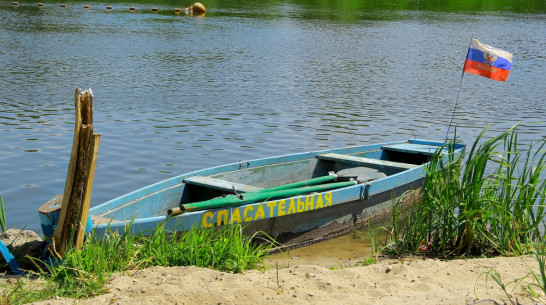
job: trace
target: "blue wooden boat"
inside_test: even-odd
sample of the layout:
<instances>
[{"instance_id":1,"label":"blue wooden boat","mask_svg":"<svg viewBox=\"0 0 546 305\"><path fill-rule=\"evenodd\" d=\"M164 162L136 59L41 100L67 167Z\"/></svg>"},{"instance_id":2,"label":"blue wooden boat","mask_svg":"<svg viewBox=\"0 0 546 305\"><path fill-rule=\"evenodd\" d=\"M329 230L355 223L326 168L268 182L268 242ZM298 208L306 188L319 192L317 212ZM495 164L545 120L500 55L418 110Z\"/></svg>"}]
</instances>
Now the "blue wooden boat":
<instances>
[{"instance_id":1,"label":"blue wooden boat","mask_svg":"<svg viewBox=\"0 0 546 305\"><path fill-rule=\"evenodd\" d=\"M134 234L149 232L164 222L167 230L183 231L200 227L212 228L228 224L242 224L248 234L260 231L264 232L287 244L302 244L311 243L342 234L366 225L368 221L387 216L395 198L406 205L418 200L425 173L425 165L436 151L448 152L443 142L419 140L404 141L301 153L234 163L205 169L177 176L145 187L91 208L89 212L98 236L113 232L124 232L130 222ZM461 154L464 150L464 144L454 144L454 154Z\"/></svg>"}]
</instances>

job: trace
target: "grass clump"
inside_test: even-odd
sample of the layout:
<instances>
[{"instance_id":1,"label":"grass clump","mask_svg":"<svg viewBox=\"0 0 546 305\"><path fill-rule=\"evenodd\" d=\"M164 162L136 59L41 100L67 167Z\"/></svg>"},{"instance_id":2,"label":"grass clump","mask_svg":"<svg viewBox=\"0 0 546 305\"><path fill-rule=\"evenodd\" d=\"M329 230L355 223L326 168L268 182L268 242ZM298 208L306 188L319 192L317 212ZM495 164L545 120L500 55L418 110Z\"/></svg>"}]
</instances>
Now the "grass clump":
<instances>
[{"instance_id":1,"label":"grass clump","mask_svg":"<svg viewBox=\"0 0 546 305\"><path fill-rule=\"evenodd\" d=\"M69 250L62 261L46 265L38 263L41 269L34 274L42 279L33 285L18 282L10 287L0 287L4 300L0 299L0 303L13 304L20 304L57 297L66 297L79 299L91 297L105 292L105 286L116 272L122 273L154 266L195 266L236 273L251 269L260 269L264 266L263 262L273 243L254 243L255 236L244 236L240 225L224 226L217 230L209 229L195 229L182 233L167 231L162 224L147 236L126 234L120 235L110 234L102 239L89 242L80 251ZM125 232L131 232L130 228Z\"/></svg>"},{"instance_id":2,"label":"grass clump","mask_svg":"<svg viewBox=\"0 0 546 305\"><path fill-rule=\"evenodd\" d=\"M218 230L204 229L189 230L180 236L176 233L167 234L162 226L152 234L149 239L141 249L142 257L146 259L138 263L145 267L152 266L191 266L205 267L227 272L240 273L245 270L261 268L263 260L273 245L272 241L260 244L253 242L255 237L244 237L241 225L227 225ZM168 242L176 238L179 242Z\"/></svg>"},{"instance_id":3,"label":"grass clump","mask_svg":"<svg viewBox=\"0 0 546 305\"><path fill-rule=\"evenodd\" d=\"M449 166L437 155L427 166L426 180L422 190L422 202L416 202L409 214L404 227L400 229L398 211L394 210L394 230L393 243L385 249L397 254L422 252L434 256L519 255L530 252L529 244L542 242L544 238L544 221L546 214L546 183L543 177L546 171L546 138L524 150L518 145L516 125L514 127L498 136L479 144L486 130L482 132L471 148L466 163L462 164L464 156L454 157L451 144L447 143Z\"/></svg>"}]
</instances>

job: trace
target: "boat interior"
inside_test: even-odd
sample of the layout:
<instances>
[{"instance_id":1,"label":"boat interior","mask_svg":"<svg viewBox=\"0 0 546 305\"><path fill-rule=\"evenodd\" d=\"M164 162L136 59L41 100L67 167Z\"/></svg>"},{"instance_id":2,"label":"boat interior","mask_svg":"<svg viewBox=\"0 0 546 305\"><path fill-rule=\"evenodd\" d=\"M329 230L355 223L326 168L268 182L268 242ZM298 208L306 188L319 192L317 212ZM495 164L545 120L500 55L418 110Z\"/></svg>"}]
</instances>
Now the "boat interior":
<instances>
[{"instance_id":1,"label":"boat interior","mask_svg":"<svg viewBox=\"0 0 546 305\"><path fill-rule=\"evenodd\" d=\"M348 154L334 153L317 154L312 158L277 163L254 167L249 161L244 168L215 174L208 176L191 176L184 179L185 188L180 203L197 202L231 194L259 191L263 189L329 175L333 173L340 175L339 181L345 181L352 178L362 183L368 182L396 174L416 167L428 161L435 150L429 150L425 152L405 149L397 149L396 145L391 146L384 146L376 150Z\"/></svg>"},{"instance_id":2,"label":"boat interior","mask_svg":"<svg viewBox=\"0 0 546 305\"><path fill-rule=\"evenodd\" d=\"M330 175L332 172L341 176L340 180L353 178L361 183L365 183L397 174L428 162L440 144L401 142L395 144L355 147L261 159L230 164L207 169L169 179L115 199L92 209L92 215L118 220L166 215L169 210L182 204L193 203L230 195L256 191Z\"/></svg>"}]
</instances>

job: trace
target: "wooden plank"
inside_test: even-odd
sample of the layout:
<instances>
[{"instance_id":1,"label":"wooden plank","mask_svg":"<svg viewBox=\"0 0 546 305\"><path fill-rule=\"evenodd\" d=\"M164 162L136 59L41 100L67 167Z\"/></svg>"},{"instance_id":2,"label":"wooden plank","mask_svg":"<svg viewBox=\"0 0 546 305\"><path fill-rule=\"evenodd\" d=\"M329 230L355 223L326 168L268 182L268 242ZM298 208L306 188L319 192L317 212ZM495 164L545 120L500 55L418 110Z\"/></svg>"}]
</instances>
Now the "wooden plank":
<instances>
[{"instance_id":1,"label":"wooden plank","mask_svg":"<svg viewBox=\"0 0 546 305\"><path fill-rule=\"evenodd\" d=\"M184 179L184 182L188 184L201 186L219 190L231 193L233 192L233 186L239 192L243 193L248 192L252 192L261 190L263 188L243 184L226 181L224 180L207 177L199 176L193 176Z\"/></svg>"},{"instance_id":2,"label":"wooden plank","mask_svg":"<svg viewBox=\"0 0 546 305\"><path fill-rule=\"evenodd\" d=\"M80 132L82 124L82 117L81 110L82 106L80 97L81 89L77 88L75 92L75 120L74 131L73 144L71 152L67 174L65 182L65 185L61 207L61 212L60 214L55 232L60 237L60 229L58 228L58 224L64 223L66 218L67 209L62 207L68 206L71 195L77 164L78 151L80 135Z\"/></svg>"},{"instance_id":3,"label":"wooden plank","mask_svg":"<svg viewBox=\"0 0 546 305\"><path fill-rule=\"evenodd\" d=\"M81 211L81 207L85 190L85 185L89 172L89 165L91 161L87 156L87 151L92 150L93 144L93 129L91 125L83 125L80 133L78 162L78 166L74 177L73 188L67 205L65 207L63 199L63 205L61 211L65 211L65 217L64 222L59 222L53 236L55 250L57 255L60 257L64 257L65 252L74 245L75 238L78 227L78 218Z\"/></svg>"},{"instance_id":4,"label":"wooden plank","mask_svg":"<svg viewBox=\"0 0 546 305\"><path fill-rule=\"evenodd\" d=\"M89 211L92 188L93 183L97 157L100 139L100 135L96 134L93 134L94 140L93 147L89 153L90 153L91 162L87 179L85 182L85 190L83 196L83 200L80 211L78 219L78 225L77 232L75 240L75 246L77 250L83 245L88 217Z\"/></svg>"},{"instance_id":5,"label":"wooden plank","mask_svg":"<svg viewBox=\"0 0 546 305\"><path fill-rule=\"evenodd\" d=\"M119 220L115 220L115 219L98 216L94 215L90 215L93 225L104 224L108 224L112 222L119 222Z\"/></svg>"},{"instance_id":6,"label":"wooden plank","mask_svg":"<svg viewBox=\"0 0 546 305\"><path fill-rule=\"evenodd\" d=\"M67 215L76 172L77 169L79 144L82 125L82 114L81 107L82 109L81 94L81 89L77 88L75 91L75 119L73 143L69 163L61 207L61 210L56 229L53 235L53 241L51 249L54 254L61 257L64 252L64 248L61 252L59 249L65 246L61 246L62 227L66 222Z\"/></svg>"},{"instance_id":7,"label":"wooden plank","mask_svg":"<svg viewBox=\"0 0 546 305\"><path fill-rule=\"evenodd\" d=\"M411 169L419 166L417 165L383 160L352 156L333 153L328 153L326 154L321 154L316 157L322 160L328 160L338 162L344 162L357 164L364 165L369 165L381 167L386 167L402 169Z\"/></svg>"},{"instance_id":8,"label":"wooden plank","mask_svg":"<svg viewBox=\"0 0 546 305\"><path fill-rule=\"evenodd\" d=\"M65 185L59 221L53 235L53 242L50 248L54 255L62 258L67 250L74 245L77 235L79 220L87 190L86 185L88 181L95 145L95 137L93 133L92 117L93 113L92 92L90 89L83 92L78 88L75 95L76 113L74 139L69 167ZM87 215L83 221L87 222Z\"/></svg>"}]
</instances>

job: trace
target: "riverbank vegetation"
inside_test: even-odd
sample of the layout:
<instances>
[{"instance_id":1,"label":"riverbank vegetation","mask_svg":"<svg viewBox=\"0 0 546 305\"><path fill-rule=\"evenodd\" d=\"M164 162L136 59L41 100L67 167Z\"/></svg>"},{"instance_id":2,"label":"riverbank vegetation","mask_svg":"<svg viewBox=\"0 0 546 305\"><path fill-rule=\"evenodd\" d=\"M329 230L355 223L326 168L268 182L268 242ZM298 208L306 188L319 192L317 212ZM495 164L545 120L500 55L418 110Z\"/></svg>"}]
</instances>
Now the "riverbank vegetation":
<instances>
[{"instance_id":1,"label":"riverbank vegetation","mask_svg":"<svg viewBox=\"0 0 546 305\"><path fill-rule=\"evenodd\" d=\"M533 282L523 289L533 296L546 295L546 251L545 230L546 204L546 144L545 138L525 148L518 143L517 125L504 133L488 140L483 140L484 130L472 146L465 161L464 156L454 157L448 143L447 145L450 166L445 166L438 157L434 158L427 168L426 180L422 190L422 200L415 203L405 217L401 217L402 212L395 206L393 210L392 227L386 229L389 233L380 251L397 256L418 254L432 257L449 258L505 255L512 256L533 254L538 263L539 273L529 268ZM512 302L506 286L492 269L486 276L498 283ZM372 245L377 243L375 229L371 229ZM519 281L510 284L518 285Z\"/></svg>"},{"instance_id":2,"label":"riverbank vegetation","mask_svg":"<svg viewBox=\"0 0 546 305\"><path fill-rule=\"evenodd\" d=\"M546 181L543 177L546 173L546 138L525 149L518 144L516 126L502 134L481 143L485 129L470 149L466 162L462 163L464 156L450 158L451 166L444 166L439 158L435 158L427 168L427 175L422 191L422 200L415 203L404 221L404 226L400 221L400 210L394 209L393 221L392 242L383 250L394 254L419 253L445 257L464 256L520 255L530 253L530 245L544 242L544 224L546 213Z\"/></svg>"},{"instance_id":3,"label":"riverbank vegetation","mask_svg":"<svg viewBox=\"0 0 546 305\"><path fill-rule=\"evenodd\" d=\"M269 239L257 244L252 236L244 236L240 225L223 226L219 230L201 229L191 230L183 234L168 231L162 226L158 227L148 236L126 234L122 235L108 235L107 238L87 243L81 251L70 250L61 262L52 261L48 265L36 260L37 271L31 273L42 280L27 285L21 277L16 284L9 287L0 287L3 297L0 297L0 304L22 304L54 297L87 298L105 292L105 285L112 277L114 273L125 273L154 266L195 266L236 273L251 269L261 269L264 265L263 261L273 244Z\"/></svg>"}]
</instances>

